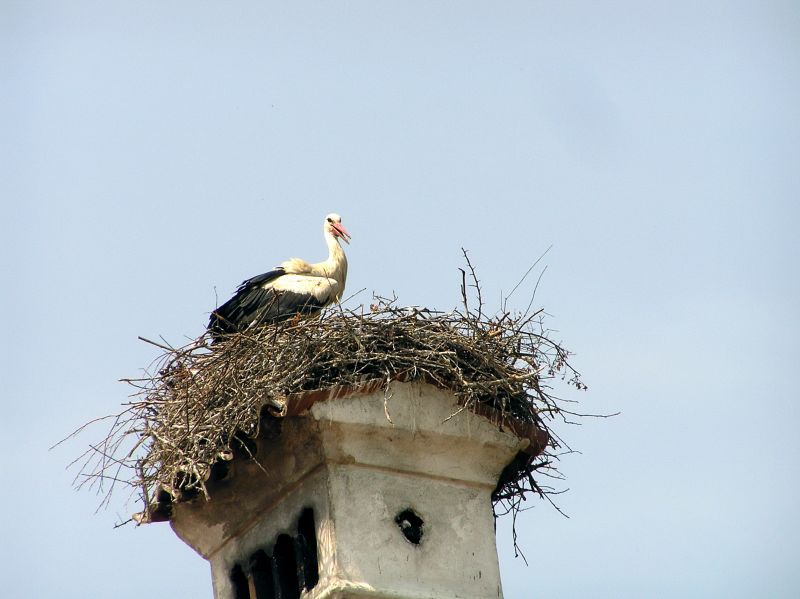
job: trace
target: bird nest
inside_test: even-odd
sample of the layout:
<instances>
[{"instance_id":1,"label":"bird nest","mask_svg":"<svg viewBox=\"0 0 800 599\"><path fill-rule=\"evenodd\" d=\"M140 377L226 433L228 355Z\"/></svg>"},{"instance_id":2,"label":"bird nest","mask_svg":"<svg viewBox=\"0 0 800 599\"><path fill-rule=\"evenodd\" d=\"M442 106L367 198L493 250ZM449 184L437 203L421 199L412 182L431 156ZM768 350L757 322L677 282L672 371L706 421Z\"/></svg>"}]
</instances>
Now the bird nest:
<instances>
[{"instance_id":1,"label":"bird nest","mask_svg":"<svg viewBox=\"0 0 800 599\"><path fill-rule=\"evenodd\" d=\"M75 484L95 486L106 504L116 486L131 486L144 508L134 519L139 522L167 519L163 505L209 494L206 484L218 466L233 458L261 460L248 449L285 414L285 399L293 394L334 387L358 387L368 381L423 381L451 391L465 408L483 415L494 414L499 427L514 424L540 432L541 445L534 451L522 452L504 471L492 496L496 514L515 512L530 493L548 499L556 490L542 483L542 477L561 478L553 463L568 448L550 426L557 417L566 422L573 414L567 402L554 396L553 383L560 382L585 390L578 373L570 366L568 351L549 337L543 323L544 312L487 316L480 304L471 309L462 283L463 308L449 312L397 306L395 301L377 298L371 306L357 310L329 309L316 317L291 320L238 333L214 343L208 333L183 348L152 342L164 351L142 378L125 380L137 389L123 411L110 417L112 424L105 438L76 460L80 469Z\"/></svg>"}]
</instances>

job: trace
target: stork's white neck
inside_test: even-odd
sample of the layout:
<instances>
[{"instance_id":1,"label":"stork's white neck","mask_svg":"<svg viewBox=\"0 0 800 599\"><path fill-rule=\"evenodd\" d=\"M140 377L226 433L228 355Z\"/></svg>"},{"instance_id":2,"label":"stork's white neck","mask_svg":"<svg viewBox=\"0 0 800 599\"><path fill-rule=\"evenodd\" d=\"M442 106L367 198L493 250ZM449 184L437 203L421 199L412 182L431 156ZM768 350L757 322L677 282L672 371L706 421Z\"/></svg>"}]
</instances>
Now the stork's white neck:
<instances>
[{"instance_id":1,"label":"stork's white neck","mask_svg":"<svg viewBox=\"0 0 800 599\"><path fill-rule=\"evenodd\" d=\"M326 243L329 250L328 261L333 261L341 258L346 260L343 249L341 246L340 240L329 231L327 229L324 234Z\"/></svg>"},{"instance_id":2,"label":"stork's white neck","mask_svg":"<svg viewBox=\"0 0 800 599\"><path fill-rule=\"evenodd\" d=\"M314 266L314 270L320 275L329 277L334 279L340 283L340 292L337 300L341 299L341 295L344 290L347 274L347 259L339 239L326 229L324 234L329 253L327 260Z\"/></svg>"}]
</instances>

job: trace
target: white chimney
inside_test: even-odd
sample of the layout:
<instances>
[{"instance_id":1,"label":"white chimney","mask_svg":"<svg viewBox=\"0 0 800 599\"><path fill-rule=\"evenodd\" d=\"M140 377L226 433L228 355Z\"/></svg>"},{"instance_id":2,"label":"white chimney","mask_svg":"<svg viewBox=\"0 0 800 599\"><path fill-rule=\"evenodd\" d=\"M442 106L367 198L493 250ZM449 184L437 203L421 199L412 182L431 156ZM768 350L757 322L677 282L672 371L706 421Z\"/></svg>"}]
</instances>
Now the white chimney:
<instances>
[{"instance_id":1,"label":"white chimney","mask_svg":"<svg viewBox=\"0 0 800 599\"><path fill-rule=\"evenodd\" d=\"M210 500L201 497L172 505L170 522L177 535L211 563L215 599L342 599L361 598L424 599L434 598L485 599L502 597L491 496L503 468L522 450L531 451L538 437L516 433L491 421L494 412L483 410L481 416L460 406L453 394L428 384L392 382L384 392L379 383L358 390L338 388L290 397L284 418L273 420L281 429L263 432L254 444L255 459L234 458L223 477L218 471L207 484Z\"/></svg>"}]
</instances>

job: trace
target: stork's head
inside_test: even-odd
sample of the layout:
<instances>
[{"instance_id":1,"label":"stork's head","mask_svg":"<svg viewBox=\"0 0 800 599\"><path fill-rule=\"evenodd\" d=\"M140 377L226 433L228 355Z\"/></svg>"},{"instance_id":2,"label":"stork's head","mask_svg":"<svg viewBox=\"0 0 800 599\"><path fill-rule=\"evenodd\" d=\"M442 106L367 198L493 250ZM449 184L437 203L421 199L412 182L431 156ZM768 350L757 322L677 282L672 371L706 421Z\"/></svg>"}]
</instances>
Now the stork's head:
<instances>
[{"instance_id":1,"label":"stork's head","mask_svg":"<svg viewBox=\"0 0 800 599\"><path fill-rule=\"evenodd\" d=\"M326 216L324 227L325 233L332 235L335 239L339 238L349 244L350 235L342 225L341 222L341 218L338 214L332 213Z\"/></svg>"}]
</instances>

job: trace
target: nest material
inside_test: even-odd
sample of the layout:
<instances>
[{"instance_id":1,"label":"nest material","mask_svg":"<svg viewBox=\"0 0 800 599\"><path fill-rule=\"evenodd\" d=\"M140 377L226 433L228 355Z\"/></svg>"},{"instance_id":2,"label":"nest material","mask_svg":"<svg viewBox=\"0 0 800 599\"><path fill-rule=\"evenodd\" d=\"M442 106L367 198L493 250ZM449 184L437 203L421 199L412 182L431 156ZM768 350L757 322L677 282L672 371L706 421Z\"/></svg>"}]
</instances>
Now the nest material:
<instances>
[{"instance_id":1,"label":"nest material","mask_svg":"<svg viewBox=\"0 0 800 599\"><path fill-rule=\"evenodd\" d=\"M334 308L314 318L297 319L231 335L222 342L212 343L208 334L181 349L158 344L165 352L153 365L154 374L127 381L137 389L126 410L115 416L107 437L84 454L80 483L98 484L108 499L115 485L122 483L138 490L144 509L140 519L147 520L167 492L175 502L206 492L205 482L216 465L248 452L248 441L258 436L280 399L294 393L344 385L356 386L370 379L424 381L451 390L465 407L488 406L504 417L535 425L548 433L548 446L538 455L521 454L503 473L493 496L496 513L515 511L530 491L545 498L552 489L536 481L537 475L558 476L553 464L564 444L550 428L553 417L571 414L551 392L551 380L561 380L580 389L586 388L568 361L569 352L548 337L542 323L543 312L489 317L469 309L464 296L464 309L446 313L417 308L403 308L380 298L366 310L358 312Z\"/></svg>"}]
</instances>

